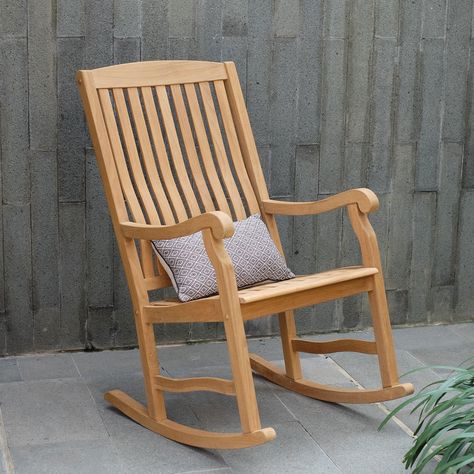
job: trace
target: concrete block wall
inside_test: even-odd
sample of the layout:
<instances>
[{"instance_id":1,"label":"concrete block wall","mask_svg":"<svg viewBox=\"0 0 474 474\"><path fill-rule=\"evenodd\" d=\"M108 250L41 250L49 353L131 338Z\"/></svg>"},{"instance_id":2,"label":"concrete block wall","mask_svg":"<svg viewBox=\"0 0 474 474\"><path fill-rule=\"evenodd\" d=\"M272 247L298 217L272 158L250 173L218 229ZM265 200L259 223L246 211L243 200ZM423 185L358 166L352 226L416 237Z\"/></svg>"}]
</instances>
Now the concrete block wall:
<instances>
[{"instance_id":1,"label":"concrete block wall","mask_svg":"<svg viewBox=\"0 0 474 474\"><path fill-rule=\"evenodd\" d=\"M372 219L380 240L392 319L395 324L437 323L474 319L474 144L472 0L2 0L0 8L0 354L67 349L121 347L136 344L129 299L74 78L75 70L138 60L167 59L232 60L236 62L270 191L275 198L304 200L321 198L351 187L368 186L378 193L382 206ZM358 262L358 250L346 215L339 211L316 218L280 219L279 223L290 266L297 272L311 272ZM370 324L366 299L355 297L298 312L301 332L360 328ZM161 342L221 337L223 329L214 324L158 327ZM248 332L256 335L276 332L275 322L269 318L249 323Z\"/></svg>"}]
</instances>

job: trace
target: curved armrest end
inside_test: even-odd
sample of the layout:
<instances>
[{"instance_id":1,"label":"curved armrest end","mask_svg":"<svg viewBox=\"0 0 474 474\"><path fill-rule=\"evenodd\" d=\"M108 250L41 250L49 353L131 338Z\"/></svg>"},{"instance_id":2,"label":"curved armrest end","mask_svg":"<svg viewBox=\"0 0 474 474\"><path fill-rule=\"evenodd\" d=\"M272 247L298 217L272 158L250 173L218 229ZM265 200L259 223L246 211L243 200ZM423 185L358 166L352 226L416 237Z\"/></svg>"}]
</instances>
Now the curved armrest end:
<instances>
[{"instance_id":1,"label":"curved armrest end","mask_svg":"<svg viewBox=\"0 0 474 474\"><path fill-rule=\"evenodd\" d=\"M234 231L234 227L232 219L229 215L222 211L212 211L201 215L208 217L210 221L210 225L209 226L213 235L217 239L222 239L227 238L233 235Z\"/></svg>"},{"instance_id":2,"label":"curved armrest end","mask_svg":"<svg viewBox=\"0 0 474 474\"><path fill-rule=\"evenodd\" d=\"M365 213L369 213L378 210L379 206L379 200L375 193L371 190L367 188L356 188L347 192L357 194L357 196L355 200L361 212Z\"/></svg>"}]
</instances>

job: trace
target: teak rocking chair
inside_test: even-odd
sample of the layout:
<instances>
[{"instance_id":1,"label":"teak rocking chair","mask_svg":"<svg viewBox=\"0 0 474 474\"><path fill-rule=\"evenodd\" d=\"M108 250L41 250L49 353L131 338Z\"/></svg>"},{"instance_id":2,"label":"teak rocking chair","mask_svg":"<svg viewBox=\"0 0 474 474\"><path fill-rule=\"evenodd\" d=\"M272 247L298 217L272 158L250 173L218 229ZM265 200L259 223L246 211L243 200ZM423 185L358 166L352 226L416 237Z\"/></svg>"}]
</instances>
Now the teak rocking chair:
<instances>
[{"instance_id":1,"label":"teak rocking chair","mask_svg":"<svg viewBox=\"0 0 474 474\"><path fill-rule=\"evenodd\" d=\"M269 198L235 66L232 62L219 63L194 61L156 61L119 65L78 72L77 78L132 299L147 399L146 407L118 389L107 392L104 397L123 413L150 430L182 443L205 448L240 448L253 446L275 439L275 430L261 427L251 369L274 383L307 396L336 403L368 403L394 399L412 393L413 385L399 383L377 240L367 215L378 208L378 199L369 189L353 189L316 202L280 202ZM346 207L361 249L362 265L333 270L238 290L231 260L223 246L223 239L233 234L233 222L257 213L261 215L278 249L283 252L274 215L314 215ZM203 322L223 322L233 376L230 380L209 377L176 379L160 375L153 324ZM170 280L153 254L150 241L188 235L202 231L206 250L215 269L218 286L218 295L184 303L174 300L150 301L148 291L172 286ZM316 342L297 337L293 313L294 309L356 294L368 291L375 341L348 339ZM186 392L205 390L236 396L242 432L234 433L209 432L182 425L167 418L163 392ZM299 353L332 353L339 351L350 351L378 355L382 386L378 389L351 389L326 386L305 379L302 374ZM278 312L285 366L283 370L259 356L249 355L243 322Z\"/></svg>"}]
</instances>

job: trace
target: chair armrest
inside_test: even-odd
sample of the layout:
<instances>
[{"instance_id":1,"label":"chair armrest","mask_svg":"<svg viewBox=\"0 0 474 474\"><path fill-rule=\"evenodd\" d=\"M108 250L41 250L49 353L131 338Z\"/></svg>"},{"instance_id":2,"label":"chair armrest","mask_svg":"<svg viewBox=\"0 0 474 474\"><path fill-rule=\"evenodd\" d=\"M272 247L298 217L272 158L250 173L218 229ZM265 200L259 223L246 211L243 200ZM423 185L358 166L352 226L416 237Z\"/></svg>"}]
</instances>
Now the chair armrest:
<instances>
[{"instance_id":1,"label":"chair armrest","mask_svg":"<svg viewBox=\"0 0 474 474\"><path fill-rule=\"evenodd\" d=\"M379 206L379 202L375 193L368 189L364 188L356 188L336 194L327 198L318 201L306 202L293 202L270 200L262 200L263 210L267 213L281 215L315 215L330 211L356 203L360 211L365 214L377 210Z\"/></svg>"},{"instance_id":2,"label":"chair armrest","mask_svg":"<svg viewBox=\"0 0 474 474\"><path fill-rule=\"evenodd\" d=\"M234 232L234 228L232 220L227 214L221 211L212 211L191 218L178 224L168 225L152 225L129 222L124 222L120 223L120 228L122 233L125 237L133 239L154 240L166 240L189 235L201 231L209 229L215 239L222 239L231 236Z\"/></svg>"}]
</instances>

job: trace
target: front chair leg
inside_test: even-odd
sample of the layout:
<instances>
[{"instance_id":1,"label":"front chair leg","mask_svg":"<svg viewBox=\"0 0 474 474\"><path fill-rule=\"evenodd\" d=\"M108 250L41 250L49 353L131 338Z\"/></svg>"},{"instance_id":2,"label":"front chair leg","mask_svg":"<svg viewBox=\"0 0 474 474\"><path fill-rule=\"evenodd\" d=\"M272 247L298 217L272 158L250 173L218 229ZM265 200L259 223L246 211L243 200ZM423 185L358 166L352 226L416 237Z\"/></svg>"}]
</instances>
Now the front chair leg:
<instances>
[{"instance_id":1,"label":"front chair leg","mask_svg":"<svg viewBox=\"0 0 474 474\"><path fill-rule=\"evenodd\" d=\"M247 343L235 277L233 264L224 246L223 239L216 239L208 229L202 232L205 247L216 273L220 302L226 337L235 390L242 429L244 434L253 433L261 430L261 426L251 368ZM268 428L266 434L268 440L276 437L273 428Z\"/></svg>"},{"instance_id":2,"label":"front chair leg","mask_svg":"<svg viewBox=\"0 0 474 474\"><path fill-rule=\"evenodd\" d=\"M392 331L383 279L381 274L374 275L374 289L368 293L369 303L375 339L382 384L383 388L391 387L399 384L399 380L397 364L392 335Z\"/></svg>"},{"instance_id":3,"label":"front chair leg","mask_svg":"<svg viewBox=\"0 0 474 474\"><path fill-rule=\"evenodd\" d=\"M261 428L259 413L257 403L255 389L250 365L248 348L242 319L239 312L231 314L224 320L224 325L229 355L238 407L242 429L244 433L251 433Z\"/></svg>"}]
</instances>

